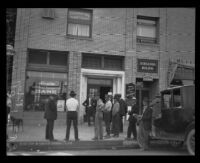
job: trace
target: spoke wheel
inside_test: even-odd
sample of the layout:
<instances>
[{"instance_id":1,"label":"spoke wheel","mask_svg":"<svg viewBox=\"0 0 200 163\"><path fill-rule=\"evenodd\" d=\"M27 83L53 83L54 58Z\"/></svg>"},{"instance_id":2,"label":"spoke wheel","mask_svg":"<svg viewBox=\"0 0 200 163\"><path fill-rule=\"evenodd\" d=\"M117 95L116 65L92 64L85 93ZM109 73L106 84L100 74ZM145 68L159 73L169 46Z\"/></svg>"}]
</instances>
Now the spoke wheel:
<instances>
[{"instance_id":1,"label":"spoke wheel","mask_svg":"<svg viewBox=\"0 0 200 163\"><path fill-rule=\"evenodd\" d=\"M186 143L187 149L190 155L195 155L195 129L193 129L195 128L191 129L187 136Z\"/></svg>"}]
</instances>

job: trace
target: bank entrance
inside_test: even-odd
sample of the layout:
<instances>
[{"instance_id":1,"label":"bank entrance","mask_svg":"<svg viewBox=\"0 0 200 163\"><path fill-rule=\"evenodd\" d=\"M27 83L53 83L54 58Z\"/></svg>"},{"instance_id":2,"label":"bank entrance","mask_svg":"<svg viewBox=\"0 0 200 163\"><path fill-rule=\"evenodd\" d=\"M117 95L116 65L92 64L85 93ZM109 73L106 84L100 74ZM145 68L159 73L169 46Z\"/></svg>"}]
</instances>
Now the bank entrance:
<instances>
[{"instance_id":1,"label":"bank entrance","mask_svg":"<svg viewBox=\"0 0 200 163\"><path fill-rule=\"evenodd\" d=\"M88 95L99 95L101 99L105 102L105 95L109 93L107 92L112 92L113 95L117 93L118 93L122 94L122 98L124 98L124 91L125 79L125 75L124 71L117 71L103 70L83 69L82 67L81 72L80 91L80 104L82 104L86 99ZM82 105L80 105L79 116L80 120L82 119L85 113L85 107Z\"/></svg>"},{"instance_id":2,"label":"bank entrance","mask_svg":"<svg viewBox=\"0 0 200 163\"><path fill-rule=\"evenodd\" d=\"M100 97L103 101L104 103L105 101L105 95L109 93L107 92L112 92L113 88L112 87L113 83L113 79L111 78L106 78L108 79L102 78L88 78L87 87L88 87L87 91L87 95L93 95L91 96L99 95Z\"/></svg>"}]
</instances>

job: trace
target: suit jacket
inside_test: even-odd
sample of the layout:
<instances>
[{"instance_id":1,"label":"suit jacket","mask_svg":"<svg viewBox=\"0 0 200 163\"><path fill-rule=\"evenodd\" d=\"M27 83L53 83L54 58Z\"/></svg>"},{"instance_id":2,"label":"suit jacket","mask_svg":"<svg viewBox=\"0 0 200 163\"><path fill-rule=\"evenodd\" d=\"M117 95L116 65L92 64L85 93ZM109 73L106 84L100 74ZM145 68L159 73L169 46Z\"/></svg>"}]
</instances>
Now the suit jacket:
<instances>
[{"instance_id":1,"label":"suit jacket","mask_svg":"<svg viewBox=\"0 0 200 163\"><path fill-rule=\"evenodd\" d=\"M128 120L132 122L136 122L135 123L137 122L137 118L132 115L135 114L139 114L139 109L137 105L136 104L132 106L131 110L128 114L130 115Z\"/></svg>"},{"instance_id":2,"label":"suit jacket","mask_svg":"<svg viewBox=\"0 0 200 163\"><path fill-rule=\"evenodd\" d=\"M92 98L91 101L91 106L95 108L96 108L97 104L97 101L96 100ZM83 103L82 105L86 107L89 107L89 98L87 98Z\"/></svg>"},{"instance_id":3,"label":"suit jacket","mask_svg":"<svg viewBox=\"0 0 200 163\"><path fill-rule=\"evenodd\" d=\"M49 100L46 105L45 107L45 111L44 118L47 119L56 120L57 118L57 109L56 102L52 100Z\"/></svg>"},{"instance_id":4,"label":"suit jacket","mask_svg":"<svg viewBox=\"0 0 200 163\"><path fill-rule=\"evenodd\" d=\"M126 106L127 108L125 101L122 99L119 100L120 108L119 112L120 116L125 116L126 114Z\"/></svg>"},{"instance_id":5,"label":"suit jacket","mask_svg":"<svg viewBox=\"0 0 200 163\"><path fill-rule=\"evenodd\" d=\"M152 122L152 110L149 106L148 109L147 107L143 114L141 121L143 122L144 129L147 130L151 130Z\"/></svg>"}]
</instances>

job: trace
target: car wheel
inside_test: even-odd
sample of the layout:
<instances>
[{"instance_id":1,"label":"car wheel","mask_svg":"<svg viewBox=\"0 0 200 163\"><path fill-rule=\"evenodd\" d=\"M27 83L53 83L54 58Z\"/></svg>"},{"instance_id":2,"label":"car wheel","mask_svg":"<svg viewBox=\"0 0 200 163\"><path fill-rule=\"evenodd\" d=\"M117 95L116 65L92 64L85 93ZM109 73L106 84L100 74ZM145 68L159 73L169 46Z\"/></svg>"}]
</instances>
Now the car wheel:
<instances>
[{"instance_id":1,"label":"car wheel","mask_svg":"<svg viewBox=\"0 0 200 163\"><path fill-rule=\"evenodd\" d=\"M193 127L188 133L187 135L186 142L187 149L190 155L195 155L195 130Z\"/></svg>"}]
</instances>

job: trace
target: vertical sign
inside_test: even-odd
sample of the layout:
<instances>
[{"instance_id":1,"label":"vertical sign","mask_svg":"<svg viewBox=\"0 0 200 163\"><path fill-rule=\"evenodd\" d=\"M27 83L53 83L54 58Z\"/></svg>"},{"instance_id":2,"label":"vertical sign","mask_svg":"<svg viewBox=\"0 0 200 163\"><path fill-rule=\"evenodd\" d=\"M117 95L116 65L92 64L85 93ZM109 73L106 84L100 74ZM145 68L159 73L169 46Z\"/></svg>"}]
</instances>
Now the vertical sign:
<instances>
[{"instance_id":1,"label":"vertical sign","mask_svg":"<svg viewBox=\"0 0 200 163\"><path fill-rule=\"evenodd\" d=\"M135 96L136 89L135 88L135 84L131 83L127 83L129 84L126 84L126 95L127 97L131 97Z\"/></svg>"}]
</instances>

